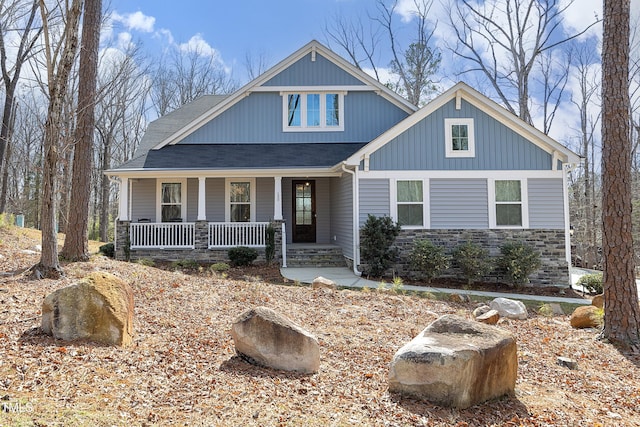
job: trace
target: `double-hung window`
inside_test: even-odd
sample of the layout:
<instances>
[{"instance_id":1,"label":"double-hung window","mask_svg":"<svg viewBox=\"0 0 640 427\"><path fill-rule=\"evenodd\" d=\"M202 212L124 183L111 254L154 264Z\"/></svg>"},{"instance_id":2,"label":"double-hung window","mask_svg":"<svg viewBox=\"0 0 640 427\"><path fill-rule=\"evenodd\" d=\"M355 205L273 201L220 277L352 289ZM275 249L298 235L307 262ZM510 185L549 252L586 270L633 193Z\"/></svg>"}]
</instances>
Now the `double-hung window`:
<instances>
[{"instance_id":1,"label":"double-hung window","mask_svg":"<svg viewBox=\"0 0 640 427\"><path fill-rule=\"evenodd\" d=\"M255 221L255 179L228 179L226 187L226 222L251 222Z\"/></svg>"},{"instance_id":2,"label":"double-hung window","mask_svg":"<svg viewBox=\"0 0 640 427\"><path fill-rule=\"evenodd\" d=\"M302 92L300 93L287 93L283 94L283 110L284 122L283 127L284 131L339 131L344 129L344 109L343 105L344 101L344 93L319 92L315 93Z\"/></svg>"},{"instance_id":3,"label":"double-hung window","mask_svg":"<svg viewBox=\"0 0 640 427\"><path fill-rule=\"evenodd\" d=\"M167 181L160 181L158 187L159 197L158 216L162 222L179 222L185 220L186 192L186 180L169 180Z\"/></svg>"},{"instance_id":4,"label":"double-hung window","mask_svg":"<svg viewBox=\"0 0 640 427\"><path fill-rule=\"evenodd\" d=\"M424 193L423 188L424 182L421 180L396 180L396 195L397 221L399 225L409 228L413 227L420 228L424 226Z\"/></svg>"},{"instance_id":5,"label":"double-hung window","mask_svg":"<svg viewBox=\"0 0 640 427\"><path fill-rule=\"evenodd\" d=\"M499 228L524 228L528 227L528 214L526 204L526 180L501 180L495 179L490 187L493 191L493 205L492 226Z\"/></svg>"},{"instance_id":6,"label":"double-hung window","mask_svg":"<svg viewBox=\"0 0 640 427\"><path fill-rule=\"evenodd\" d=\"M445 149L446 157L475 157L475 136L473 123L473 119L469 118L450 118L445 120Z\"/></svg>"}]
</instances>

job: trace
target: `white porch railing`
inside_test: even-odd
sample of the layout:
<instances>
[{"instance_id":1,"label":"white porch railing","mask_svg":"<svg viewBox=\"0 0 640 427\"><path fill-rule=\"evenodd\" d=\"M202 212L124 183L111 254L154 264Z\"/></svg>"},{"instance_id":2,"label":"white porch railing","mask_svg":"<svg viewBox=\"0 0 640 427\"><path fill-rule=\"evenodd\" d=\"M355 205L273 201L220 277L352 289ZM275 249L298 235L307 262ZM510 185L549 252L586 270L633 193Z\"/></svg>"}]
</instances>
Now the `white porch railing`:
<instances>
[{"instance_id":1,"label":"white porch railing","mask_svg":"<svg viewBox=\"0 0 640 427\"><path fill-rule=\"evenodd\" d=\"M266 246L266 230L269 224L268 222L239 222L237 223L209 223L209 240L208 244L209 248L216 248L242 246L253 247L262 247Z\"/></svg>"},{"instance_id":2,"label":"white porch railing","mask_svg":"<svg viewBox=\"0 0 640 427\"><path fill-rule=\"evenodd\" d=\"M195 223L130 223L130 246L132 249L149 248L158 248L162 249L169 248L194 248L195 234Z\"/></svg>"}]
</instances>

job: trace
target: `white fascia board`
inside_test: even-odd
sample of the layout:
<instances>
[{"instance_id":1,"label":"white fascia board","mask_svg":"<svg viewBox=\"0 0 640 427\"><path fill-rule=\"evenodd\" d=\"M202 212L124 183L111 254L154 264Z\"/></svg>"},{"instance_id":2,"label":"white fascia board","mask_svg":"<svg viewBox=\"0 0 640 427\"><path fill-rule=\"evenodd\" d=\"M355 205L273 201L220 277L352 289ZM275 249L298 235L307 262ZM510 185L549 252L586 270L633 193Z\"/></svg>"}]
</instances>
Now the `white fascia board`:
<instances>
[{"instance_id":1,"label":"white fascia board","mask_svg":"<svg viewBox=\"0 0 640 427\"><path fill-rule=\"evenodd\" d=\"M411 114L418 110L418 107L412 104L404 98L381 83L374 78L358 68L346 60L315 40L314 40L305 47L310 51L314 49L323 56L333 62L345 71L360 80L365 82L369 85L373 86L380 95L391 101L406 112Z\"/></svg>"},{"instance_id":2,"label":"white fascia board","mask_svg":"<svg viewBox=\"0 0 640 427\"><path fill-rule=\"evenodd\" d=\"M357 165L366 155L370 155L387 143L413 126L453 99L460 97L522 136L550 154L557 150L561 155L559 159L565 163L580 163L580 156L514 115L498 104L469 86L463 82L459 82L436 98L421 109L382 134L348 158L346 162L350 165Z\"/></svg>"},{"instance_id":3,"label":"white fascia board","mask_svg":"<svg viewBox=\"0 0 640 427\"><path fill-rule=\"evenodd\" d=\"M548 153L553 155L554 151L558 151L561 154L560 159L563 163L580 163L580 156L533 126L527 123L504 108L500 105L464 83L460 82L456 86L461 85L460 89L464 92L462 98L511 129L515 132L529 140Z\"/></svg>"},{"instance_id":4,"label":"white fascia board","mask_svg":"<svg viewBox=\"0 0 640 427\"><path fill-rule=\"evenodd\" d=\"M359 178L362 179L414 179L423 178L436 179L440 178L449 179L485 179L489 178L498 179L548 178L553 178L562 179L564 174L563 170L470 170L466 171L458 170L391 170L387 171L368 171L370 172L359 171Z\"/></svg>"},{"instance_id":5,"label":"white fascia board","mask_svg":"<svg viewBox=\"0 0 640 427\"><path fill-rule=\"evenodd\" d=\"M347 72L365 83L382 96L391 101L406 112L410 114L416 111L417 107L412 104L364 72L360 70L315 40L313 40L258 77L241 88L207 112L196 118L191 122L151 149L159 149L167 145L178 143L180 139L196 130L218 115L225 111L245 97L254 92L266 82L282 71L313 51L318 53L333 62ZM295 85L286 90L296 90Z\"/></svg>"},{"instance_id":6,"label":"white fascia board","mask_svg":"<svg viewBox=\"0 0 640 427\"><path fill-rule=\"evenodd\" d=\"M373 153L390 141L421 121L426 117L448 102L452 98L447 94L451 93L455 94L456 85L426 105L421 109L386 131L363 147L347 159L346 163L353 166L358 164L364 159L365 155L369 155Z\"/></svg>"},{"instance_id":7,"label":"white fascia board","mask_svg":"<svg viewBox=\"0 0 640 427\"><path fill-rule=\"evenodd\" d=\"M206 170L190 170L138 169L105 171L105 175L130 178L175 178L179 177L194 178L202 177L209 178L242 177L272 177L276 176L287 177L334 177L341 176L341 172L337 171L332 168L296 168L292 169L248 169Z\"/></svg>"}]
</instances>

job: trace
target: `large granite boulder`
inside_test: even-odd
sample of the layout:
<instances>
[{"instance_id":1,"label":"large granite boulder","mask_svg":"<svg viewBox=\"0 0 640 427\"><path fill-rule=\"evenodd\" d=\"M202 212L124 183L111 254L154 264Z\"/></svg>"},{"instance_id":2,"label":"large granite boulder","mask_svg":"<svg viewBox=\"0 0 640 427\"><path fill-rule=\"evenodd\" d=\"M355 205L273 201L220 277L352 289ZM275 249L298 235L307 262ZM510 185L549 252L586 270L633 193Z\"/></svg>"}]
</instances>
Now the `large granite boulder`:
<instances>
[{"instance_id":1,"label":"large granite boulder","mask_svg":"<svg viewBox=\"0 0 640 427\"><path fill-rule=\"evenodd\" d=\"M320 362L320 354L318 341L313 335L287 318L266 307L257 307L247 311L238 317L232 326L231 333L237 353L242 357L255 364L281 370L308 373L314 373L318 371Z\"/></svg>"},{"instance_id":2,"label":"large granite boulder","mask_svg":"<svg viewBox=\"0 0 640 427\"><path fill-rule=\"evenodd\" d=\"M496 298L490 302L490 308L497 311L501 317L512 319L526 320L528 316L527 308L521 301L500 297Z\"/></svg>"},{"instance_id":3,"label":"large granite boulder","mask_svg":"<svg viewBox=\"0 0 640 427\"><path fill-rule=\"evenodd\" d=\"M570 317L570 323L572 327L577 329L588 328L596 328L602 326L603 318L602 309L592 305L582 306L576 308Z\"/></svg>"},{"instance_id":4,"label":"large granite boulder","mask_svg":"<svg viewBox=\"0 0 640 427\"><path fill-rule=\"evenodd\" d=\"M389 377L389 391L408 395L448 407L466 408L491 399L506 395L513 395L517 376L517 348L515 340L511 334L496 327L473 321L454 315L446 315L436 320L411 341L398 350L391 363Z\"/></svg>"},{"instance_id":5,"label":"large granite boulder","mask_svg":"<svg viewBox=\"0 0 640 427\"><path fill-rule=\"evenodd\" d=\"M41 330L45 333L66 341L70 341L82 339L110 345L126 346L132 342L133 328L133 313L134 307L133 292L130 286L116 276L103 272L93 272L76 284L57 290L45 297L42 306Z\"/></svg>"}]
</instances>

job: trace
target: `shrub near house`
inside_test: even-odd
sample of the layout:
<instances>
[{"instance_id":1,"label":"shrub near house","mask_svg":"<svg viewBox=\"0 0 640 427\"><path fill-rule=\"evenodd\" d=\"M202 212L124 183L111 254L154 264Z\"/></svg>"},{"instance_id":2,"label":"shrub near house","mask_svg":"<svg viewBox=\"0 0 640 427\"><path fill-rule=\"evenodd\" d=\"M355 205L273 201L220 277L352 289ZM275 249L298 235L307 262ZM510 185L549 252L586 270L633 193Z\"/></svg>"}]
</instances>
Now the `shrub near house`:
<instances>
[{"instance_id":1,"label":"shrub near house","mask_svg":"<svg viewBox=\"0 0 640 427\"><path fill-rule=\"evenodd\" d=\"M315 40L310 42L230 96L205 95L150 124L132 160L106 172L120 181L120 189L115 251L117 259L152 259L170 261L187 257L202 262L223 261L229 248L243 246L254 248L266 259L273 255L267 240L267 227L275 230L273 260L285 264L288 252L293 256L297 245L334 246L352 268L379 274L391 269L398 275L408 274L413 241L426 239L443 246L446 254L465 241L472 241L495 258L502 242L520 241L539 250L542 267L529 276L532 283L569 283L569 252L567 172L580 161L578 155L526 123L464 83L458 83L419 109ZM359 232L370 216L388 218L401 227L389 254L373 255L368 252L367 236ZM396 247L399 255L390 266L380 260L392 259Z\"/></svg>"}]
</instances>

